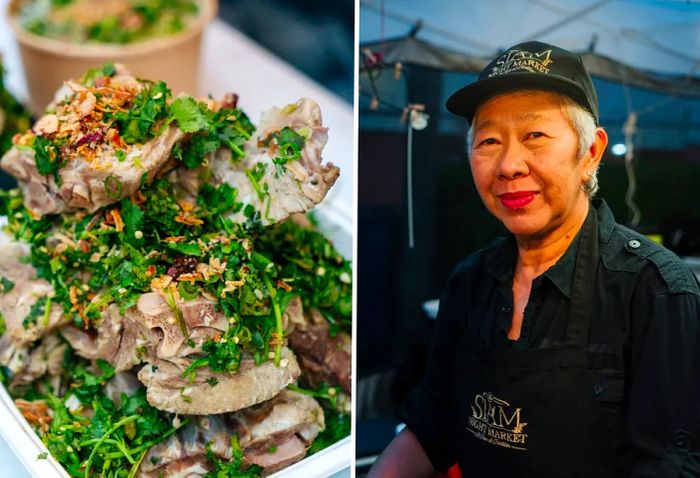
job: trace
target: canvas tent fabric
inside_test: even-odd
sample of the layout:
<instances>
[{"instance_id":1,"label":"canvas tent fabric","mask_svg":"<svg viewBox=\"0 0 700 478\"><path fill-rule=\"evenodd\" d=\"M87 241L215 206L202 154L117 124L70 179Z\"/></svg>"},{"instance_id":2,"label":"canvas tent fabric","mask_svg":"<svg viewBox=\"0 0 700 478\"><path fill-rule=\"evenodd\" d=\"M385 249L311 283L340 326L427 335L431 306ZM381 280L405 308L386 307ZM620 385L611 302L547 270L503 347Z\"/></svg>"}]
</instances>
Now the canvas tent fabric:
<instances>
[{"instance_id":1,"label":"canvas tent fabric","mask_svg":"<svg viewBox=\"0 0 700 478\"><path fill-rule=\"evenodd\" d=\"M399 63L445 71L479 73L498 52L494 50L494 56L487 58L475 57L432 44L414 35L360 45L361 52L379 53L383 65L390 66ZM672 96L695 99L700 99L700 79L692 76L673 75L663 75L638 69L593 52L579 52L590 74L605 80L625 84L631 87L641 88Z\"/></svg>"}]
</instances>

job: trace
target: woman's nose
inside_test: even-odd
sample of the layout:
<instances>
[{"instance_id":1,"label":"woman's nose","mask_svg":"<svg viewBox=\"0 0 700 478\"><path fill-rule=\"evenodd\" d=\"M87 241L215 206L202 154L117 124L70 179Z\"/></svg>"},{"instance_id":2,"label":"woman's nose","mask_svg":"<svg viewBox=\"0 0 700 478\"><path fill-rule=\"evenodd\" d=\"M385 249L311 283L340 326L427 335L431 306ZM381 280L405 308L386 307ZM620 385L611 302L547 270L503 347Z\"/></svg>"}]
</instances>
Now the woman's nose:
<instances>
[{"instance_id":1,"label":"woman's nose","mask_svg":"<svg viewBox=\"0 0 700 478\"><path fill-rule=\"evenodd\" d=\"M525 176L529 173L529 168L526 160L530 152L519 141L508 141L504 143L499 160L498 174L499 178L508 179L513 179L518 177Z\"/></svg>"}]
</instances>

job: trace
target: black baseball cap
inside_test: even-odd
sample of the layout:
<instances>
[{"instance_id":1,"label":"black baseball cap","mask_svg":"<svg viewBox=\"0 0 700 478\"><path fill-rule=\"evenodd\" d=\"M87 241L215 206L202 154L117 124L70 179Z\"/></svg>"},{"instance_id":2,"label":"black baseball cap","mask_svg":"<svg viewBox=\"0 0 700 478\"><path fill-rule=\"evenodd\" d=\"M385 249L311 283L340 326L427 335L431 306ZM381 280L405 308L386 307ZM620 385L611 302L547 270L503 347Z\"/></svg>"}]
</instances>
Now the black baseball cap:
<instances>
[{"instance_id":1,"label":"black baseball cap","mask_svg":"<svg viewBox=\"0 0 700 478\"><path fill-rule=\"evenodd\" d=\"M477 108L483 101L498 94L514 90L531 89L553 91L566 95L592 113L596 124L599 124L597 95L591 79L579 55L549 44L535 41L530 41L513 46L493 60L479 75L476 81L462 88L450 96L446 104L448 111L466 118L471 123Z\"/></svg>"}]
</instances>

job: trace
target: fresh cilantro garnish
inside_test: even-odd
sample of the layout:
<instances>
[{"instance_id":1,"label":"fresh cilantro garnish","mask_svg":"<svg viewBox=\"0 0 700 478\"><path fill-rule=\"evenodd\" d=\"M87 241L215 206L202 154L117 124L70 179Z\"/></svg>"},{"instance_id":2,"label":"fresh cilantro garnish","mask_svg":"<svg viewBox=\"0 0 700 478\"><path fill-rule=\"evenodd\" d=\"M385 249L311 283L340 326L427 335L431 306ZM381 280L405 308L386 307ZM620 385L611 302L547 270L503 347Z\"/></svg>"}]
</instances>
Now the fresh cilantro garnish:
<instances>
[{"instance_id":1,"label":"fresh cilantro garnish","mask_svg":"<svg viewBox=\"0 0 700 478\"><path fill-rule=\"evenodd\" d=\"M51 303L51 299L45 296L37 299L30 308L28 315L23 320L22 324L25 329L28 329L31 325L36 323L39 318L46 315L50 311Z\"/></svg>"},{"instance_id":2,"label":"fresh cilantro garnish","mask_svg":"<svg viewBox=\"0 0 700 478\"><path fill-rule=\"evenodd\" d=\"M174 149L173 156L182 161L187 168L194 169L201 165L207 155L223 147L227 147L231 151L233 160L240 160L244 155L244 144L250 138L255 129L249 119L241 110L234 108L223 108L215 112L206 109L202 103L197 103L192 99L188 100L182 99L175 109L176 99L171 106L171 117L180 121L176 114L183 118L187 126L195 133L187 143Z\"/></svg>"},{"instance_id":3,"label":"fresh cilantro garnish","mask_svg":"<svg viewBox=\"0 0 700 478\"><path fill-rule=\"evenodd\" d=\"M325 429L317 435L307 452L309 456L324 449L350 435L351 429L351 415L342 413L324 408L324 413Z\"/></svg>"},{"instance_id":4,"label":"fresh cilantro garnish","mask_svg":"<svg viewBox=\"0 0 700 478\"><path fill-rule=\"evenodd\" d=\"M113 62L109 61L100 67L91 69L86 72L86 74L82 77L81 82L86 85L93 85L96 79L102 77L113 77L116 73L116 69Z\"/></svg>"},{"instance_id":5,"label":"fresh cilantro garnish","mask_svg":"<svg viewBox=\"0 0 700 478\"><path fill-rule=\"evenodd\" d=\"M14 288L14 282L7 278L8 277L0 276L0 294L3 294L8 292Z\"/></svg>"},{"instance_id":6,"label":"fresh cilantro garnish","mask_svg":"<svg viewBox=\"0 0 700 478\"><path fill-rule=\"evenodd\" d=\"M258 236L256 244L259 251L268 257L276 264L281 264L279 277L294 285L294 290L301 296L304 307L319 309L331 324L331 332L335 335L340 329L350 331L352 310L352 265L337 251L326 237L318 231L300 226L293 221L286 221L266 229L264 233Z\"/></svg>"},{"instance_id":7,"label":"fresh cilantro garnish","mask_svg":"<svg viewBox=\"0 0 700 478\"><path fill-rule=\"evenodd\" d=\"M301 156L301 151L306 143L306 138L288 127L284 127L279 131L270 135L267 141L275 141L278 146L278 152L277 157L273 158L273 162L276 166L276 174L281 174L284 170L284 165L291 161L298 160Z\"/></svg>"},{"instance_id":8,"label":"fresh cilantro garnish","mask_svg":"<svg viewBox=\"0 0 700 478\"><path fill-rule=\"evenodd\" d=\"M143 232L145 221L145 215L143 211L129 199L124 199L121 204L121 216L124 222L125 240L133 246L139 248L145 243Z\"/></svg>"},{"instance_id":9,"label":"fresh cilantro garnish","mask_svg":"<svg viewBox=\"0 0 700 478\"><path fill-rule=\"evenodd\" d=\"M34 136L33 147L35 154L35 162L39 175L46 176L52 174L58 183L58 171L62 164L59 150L52 144L51 140L43 136Z\"/></svg>"},{"instance_id":10,"label":"fresh cilantro garnish","mask_svg":"<svg viewBox=\"0 0 700 478\"><path fill-rule=\"evenodd\" d=\"M208 115L209 111L205 103L197 102L192 96L183 96L175 99L170 105L170 120L175 120L182 131L186 133L195 133L210 126Z\"/></svg>"},{"instance_id":11,"label":"fresh cilantro garnish","mask_svg":"<svg viewBox=\"0 0 700 478\"><path fill-rule=\"evenodd\" d=\"M257 465L252 465L246 468L243 467L243 452L240 446L238 436L234 433L230 439L232 451L232 457L230 461L223 460L213 453L210 442L206 446L206 453L207 459L213 464L214 469L205 474L203 478L257 478L261 476L263 469Z\"/></svg>"},{"instance_id":12,"label":"fresh cilantro garnish","mask_svg":"<svg viewBox=\"0 0 700 478\"><path fill-rule=\"evenodd\" d=\"M86 360L78 358L71 352L64 357L64 369L69 372L64 377L67 392L63 397L37 389L31 390L25 398L31 400L44 400L51 412L48 430L39 430L40 436L50 453L65 469L70 477L103 476L125 477L135 476L140 464L151 447L167 439L181 427L187 424L189 420L183 420L177 428L173 426L168 415L154 408L147 403L145 386L130 394L122 393L119 405L106 396L104 386L114 375L114 371L106 362L97 361L97 370ZM78 409L66 405L75 395L83 406Z\"/></svg>"},{"instance_id":13,"label":"fresh cilantro garnish","mask_svg":"<svg viewBox=\"0 0 700 478\"><path fill-rule=\"evenodd\" d=\"M168 115L167 101L172 94L164 82L160 81L149 85L136 96L130 108L126 111L116 113L115 118L119 127L121 137L127 144L144 143L158 134L162 122Z\"/></svg>"}]
</instances>

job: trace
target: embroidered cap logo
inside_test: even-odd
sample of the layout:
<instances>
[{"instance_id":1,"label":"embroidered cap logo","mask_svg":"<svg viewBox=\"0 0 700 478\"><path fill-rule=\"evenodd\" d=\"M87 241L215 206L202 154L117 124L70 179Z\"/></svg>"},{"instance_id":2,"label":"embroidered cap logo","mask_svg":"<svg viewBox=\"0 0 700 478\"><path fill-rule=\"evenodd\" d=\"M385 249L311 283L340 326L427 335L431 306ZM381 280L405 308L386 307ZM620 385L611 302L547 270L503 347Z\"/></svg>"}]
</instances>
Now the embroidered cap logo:
<instances>
[{"instance_id":1,"label":"embroidered cap logo","mask_svg":"<svg viewBox=\"0 0 700 478\"><path fill-rule=\"evenodd\" d=\"M549 66L554 62L550 57L553 50L549 49L538 53L534 53L522 50L510 50L499 57L488 78L513 72L522 71L526 71L534 73L549 73Z\"/></svg>"}]
</instances>

